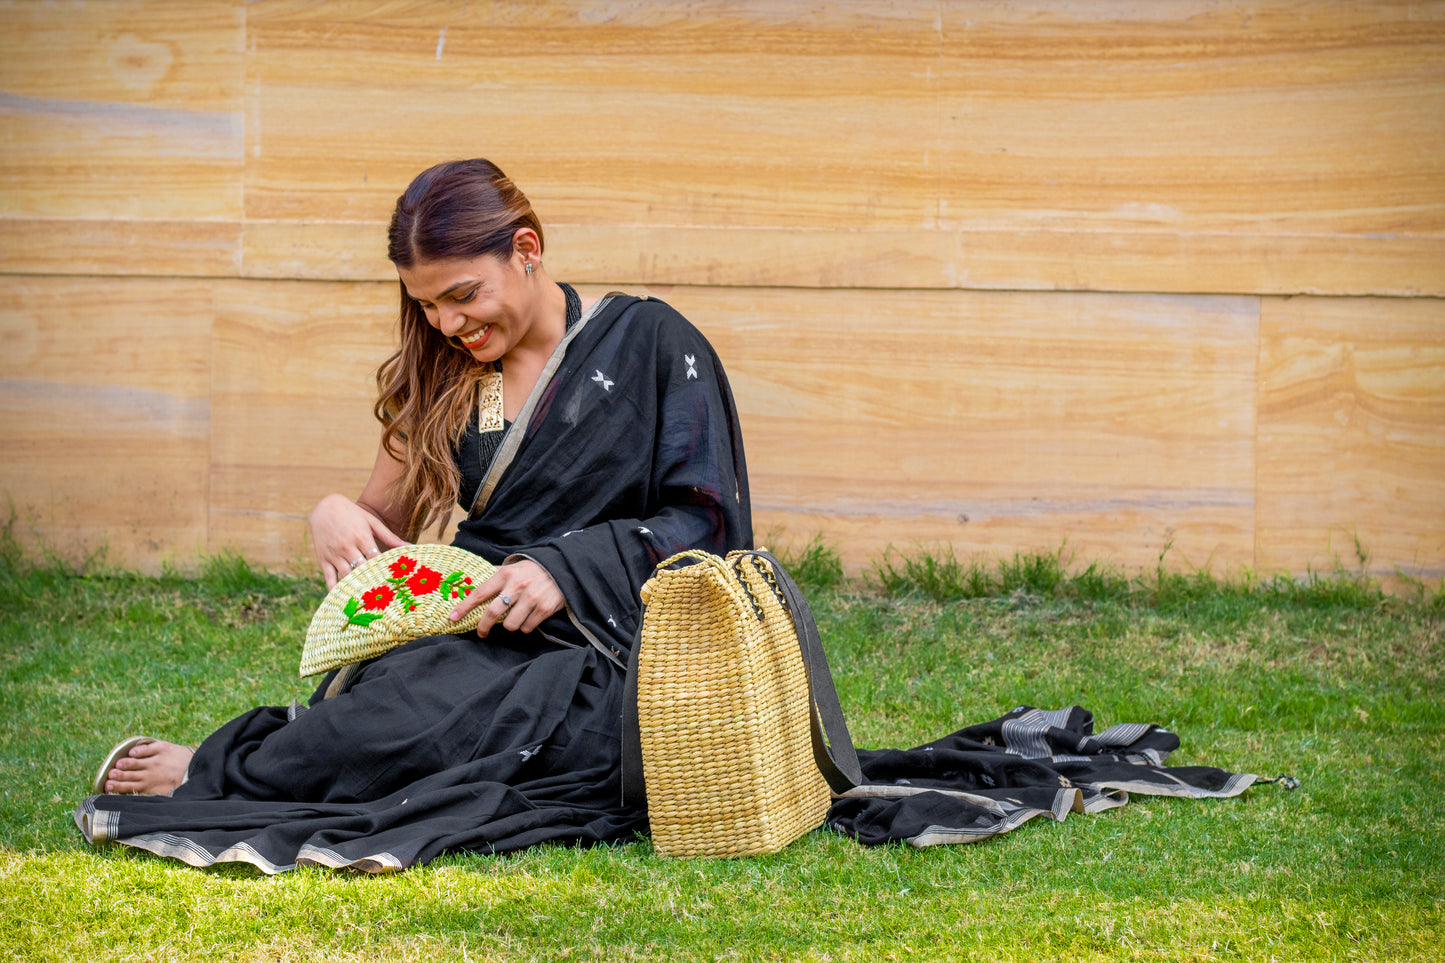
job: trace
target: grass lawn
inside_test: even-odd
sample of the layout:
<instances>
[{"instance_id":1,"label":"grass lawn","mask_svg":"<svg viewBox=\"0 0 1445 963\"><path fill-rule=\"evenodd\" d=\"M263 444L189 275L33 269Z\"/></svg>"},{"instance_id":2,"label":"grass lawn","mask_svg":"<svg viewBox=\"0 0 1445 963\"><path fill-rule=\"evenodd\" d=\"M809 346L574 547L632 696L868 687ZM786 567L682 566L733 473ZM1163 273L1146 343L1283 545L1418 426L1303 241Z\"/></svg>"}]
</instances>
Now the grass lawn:
<instances>
[{"instance_id":1,"label":"grass lawn","mask_svg":"<svg viewBox=\"0 0 1445 963\"><path fill-rule=\"evenodd\" d=\"M87 565L88 574L24 558L8 539L0 548L0 959L775 960L1437 960L1445 957L1445 721L1441 677L1445 601L1434 589L1400 600L1345 574L1298 583L1165 575L1138 580L1042 554L982 567L935 555L883 559L865 585L843 585L831 554L815 545L795 555L793 568L812 598L855 740L860 746L913 745L1020 705L1091 707L1101 728L1122 721L1159 722L1185 742L1172 762L1299 777L1299 790L1259 785L1238 799L1195 801L1140 797L1124 809L1054 823L1040 819L990 843L929 849L869 848L822 830L775 856L731 861L665 861L645 842L582 851L553 846L506 856L453 856L396 876L368 877L306 868L271 879L237 867L205 872L130 851L86 847L70 820L104 751L121 735L139 732L193 742L249 706L307 697L294 666L320 584L256 572L232 558L212 559L200 573L149 578Z\"/></svg>"}]
</instances>

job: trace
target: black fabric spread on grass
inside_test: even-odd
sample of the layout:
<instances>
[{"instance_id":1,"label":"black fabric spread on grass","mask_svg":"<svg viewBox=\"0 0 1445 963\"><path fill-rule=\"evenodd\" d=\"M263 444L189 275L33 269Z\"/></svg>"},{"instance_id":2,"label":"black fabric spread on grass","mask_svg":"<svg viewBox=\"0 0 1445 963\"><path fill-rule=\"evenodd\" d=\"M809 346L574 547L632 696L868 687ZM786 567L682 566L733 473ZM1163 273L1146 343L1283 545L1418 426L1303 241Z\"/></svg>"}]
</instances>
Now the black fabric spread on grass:
<instances>
[{"instance_id":1,"label":"black fabric spread on grass","mask_svg":"<svg viewBox=\"0 0 1445 963\"><path fill-rule=\"evenodd\" d=\"M866 843L906 841L918 846L975 841L1007 831L1038 815L1061 820L1070 812L1093 812L1125 805L1129 792L1199 798L1237 796L1257 779L1252 775L1231 773L1208 767L1167 767L1164 762L1180 741L1175 734L1154 725L1120 724L1095 735L1092 714L1081 707L1051 711L1021 706L990 722L978 724L914 749L859 751L865 784L833 804L827 824Z\"/></svg>"},{"instance_id":2,"label":"black fabric spread on grass","mask_svg":"<svg viewBox=\"0 0 1445 963\"><path fill-rule=\"evenodd\" d=\"M185 783L170 797L94 796L81 803L75 819L88 840L113 841L201 866L243 861L273 874L306 864L380 872L404 869L452 851L501 852L552 840L581 845L629 839L646 830L645 812L622 804L619 761L624 671L615 660L630 647L640 617L639 589L659 561L688 546L720 553L751 546L747 483L737 419L721 365L699 332L661 302L615 297L577 333L525 430L525 440L485 509L463 524L456 543L497 563L520 553L540 561L563 589L570 616L549 619L544 634L440 635L419 639L362 664L339 696L324 700L328 676L306 707L259 707L227 723L198 747ZM833 804L827 824L868 844L904 840L917 845L972 841L1005 832L1040 814L1055 818L1122 805L1129 791L1198 796L1238 794L1255 779L1209 769L1164 767L1178 739L1155 726L1123 725L1095 734L1087 711L1020 709L915 749L860 752L866 784Z\"/></svg>"}]
</instances>

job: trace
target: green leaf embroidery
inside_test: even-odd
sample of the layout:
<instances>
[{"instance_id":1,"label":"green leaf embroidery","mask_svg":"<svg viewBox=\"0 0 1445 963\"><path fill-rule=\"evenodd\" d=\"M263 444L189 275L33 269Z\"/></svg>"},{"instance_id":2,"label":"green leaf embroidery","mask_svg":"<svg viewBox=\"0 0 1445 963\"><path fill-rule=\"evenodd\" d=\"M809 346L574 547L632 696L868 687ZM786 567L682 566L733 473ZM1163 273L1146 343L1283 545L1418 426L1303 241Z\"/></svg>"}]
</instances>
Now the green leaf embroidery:
<instances>
[{"instance_id":1,"label":"green leaf embroidery","mask_svg":"<svg viewBox=\"0 0 1445 963\"><path fill-rule=\"evenodd\" d=\"M356 625L364 627L382 617L383 613L369 613L359 612L360 602L354 597L350 597L343 608L343 613L347 618L348 625Z\"/></svg>"},{"instance_id":2,"label":"green leaf embroidery","mask_svg":"<svg viewBox=\"0 0 1445 963\"><path fill-rule=\"evenodd\" d=\"M456 571L446 576L440 584L441 595L449 599L457 599L469 594L473 587L460 581L467 577L463 571Z\"/></svg>"}]
</instances>

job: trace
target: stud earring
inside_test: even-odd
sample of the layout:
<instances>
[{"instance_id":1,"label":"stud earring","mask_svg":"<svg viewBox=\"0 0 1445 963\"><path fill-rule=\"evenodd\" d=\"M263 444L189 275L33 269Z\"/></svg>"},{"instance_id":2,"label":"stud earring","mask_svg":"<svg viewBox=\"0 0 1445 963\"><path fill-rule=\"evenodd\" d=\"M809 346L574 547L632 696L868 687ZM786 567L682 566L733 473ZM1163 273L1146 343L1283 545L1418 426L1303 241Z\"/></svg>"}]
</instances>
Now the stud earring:
<instances>
[{"instance_id":1,"label":"stud earring","mask_svg":"<svg viewBox=\"0 0 1445 963\"><path fill-rule=\"evenodd\" d=\"M525 273L530 276L533 272L533 264L529 261L525 263Z\"/></svg>"}]
</instances>

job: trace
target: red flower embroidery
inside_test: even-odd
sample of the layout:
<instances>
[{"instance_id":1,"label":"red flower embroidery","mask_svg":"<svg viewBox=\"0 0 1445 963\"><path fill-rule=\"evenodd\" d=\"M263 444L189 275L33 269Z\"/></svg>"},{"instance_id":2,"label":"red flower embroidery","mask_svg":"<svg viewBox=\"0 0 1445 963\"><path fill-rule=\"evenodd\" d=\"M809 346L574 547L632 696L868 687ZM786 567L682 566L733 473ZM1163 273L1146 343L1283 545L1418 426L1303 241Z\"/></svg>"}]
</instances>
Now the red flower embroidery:
<instances>
[{"instance_id":1,"label":"red flower embroidery","mask_svg":"<svg viewBox=\"0 0 1445 963\"><path fill-rule=\"evenodd\" d=\"M383 585L372 589L362 595L362 603L364 608L369 611L378 611L383 609L393 601L396 593L389 586Z\"/></svg>"},{"instance_id":2,"label":"red flower embroidery","mask_svg":"<svg viewBox=\"0 0 1445 963\"><path fill-rule=\"evenodd\" d=\"M407 580L406 585L414 596L424 595L435 591L441 583L442 577L440 573L423 565L418 571Z\"/></svg>"},{"instance_id":3,"label":"red flower embroidery","mask_svg":"<svg viewBox=\"0 0 1445 963\"><path fill-rule=\"evenodd\" d=\"M410 612L418 608L417 596L436 593L444 599L460 599L474 590L471 578L460 570L443 577L441 573L418 563L414 558L402 556L389 565L392 576L384 585L374 587L363 593L360 601L354 596L349 598L343 610L348 625L366 627L384 617L384 611L393 602L398 602L403 611Z\"/></svg>"}]
</instances>

